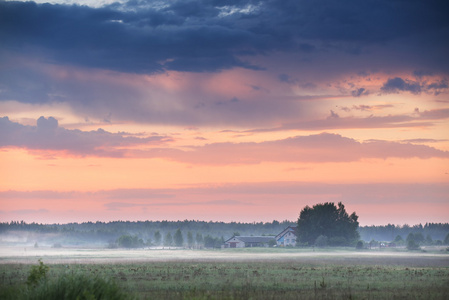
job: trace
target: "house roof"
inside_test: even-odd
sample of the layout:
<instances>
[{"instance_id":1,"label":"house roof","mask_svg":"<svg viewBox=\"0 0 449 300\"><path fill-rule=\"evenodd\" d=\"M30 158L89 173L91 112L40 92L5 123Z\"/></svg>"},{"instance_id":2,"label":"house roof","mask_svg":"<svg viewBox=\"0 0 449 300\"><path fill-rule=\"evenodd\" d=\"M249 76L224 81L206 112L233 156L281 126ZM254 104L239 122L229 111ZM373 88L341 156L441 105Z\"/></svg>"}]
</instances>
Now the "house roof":
<instances>
[{"instance_id":1,"label":"house roof","mask_svg":"<svg viewBox=\"0 0 449 300\"><path fill-rule=\"evenodd\" d=\"M290 232L296 235L296 228L298 227L294 226L290 226L286 228L274 238L276 238L276 240L278 240L283 237L283 236L289 232Z\"/></svg>"},{"instance_id":2,"label":"house roof","mask_svg":"<svg viewBox=\"0 0 449 300\"><path fill-rule=\"evenodd\" d=\"M225 241L227 242L235 238L243 242L248 243L267 243L270 241L275 239L275 237L273 236L235 236Z\"/></svg>"}]
</instances>

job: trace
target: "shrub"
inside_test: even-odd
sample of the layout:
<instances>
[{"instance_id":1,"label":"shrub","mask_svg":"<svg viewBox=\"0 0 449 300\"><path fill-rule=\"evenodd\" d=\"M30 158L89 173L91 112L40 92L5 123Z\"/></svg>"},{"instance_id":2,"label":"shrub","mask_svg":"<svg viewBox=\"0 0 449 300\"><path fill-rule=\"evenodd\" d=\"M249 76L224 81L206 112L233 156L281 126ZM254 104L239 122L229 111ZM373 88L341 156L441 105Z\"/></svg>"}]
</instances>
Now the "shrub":
<instances>
[{"instance_id":1,"label":"shrub","mask_svg":"<svg viewBox=\"0 0 449 300\"><path fill-rule=\"evenodd\" d=\"M41 281L46 280L46 276L49 269L49 267L44 264L40 258L39 261L39 265L31 267L30 273L27 279L27 283L29 286L34 285L34 286L41 282Z\"/></svg>"},{"instance_id":2,"label":"shrub","mask_svg":"<svg viewBox=\"0 0 449 300\"><path fill-rule=\"evenodd\" d=\"M319 235L315 241L315 246L320 247L326 247L328 244L328 238L326 236L322 235L320 235L320 237Z\"/></svg>"},{"instance_id":3,"label":"shrub","mask_svg":"<svg viewBox=\"0 0 449 300\"><path fill-rule=\"evenodd\" d=\"M364 247L364 242L360 240L359 240L356 245L356 249L363 249Z\"/></svg>"},{"instance_id":4,"label":"shrub","mask_svg":"<svg viewBox=\"0 0 449 300\"><path fill-rule=\"evenodd\" d=\"M269 247L275 247L273 246L277 245L277 243L275 239L273 239L269 241L268 244Z\"/></svg>"},{"instance_id":5,"label":"shrub","mask_svg":"<svg viewBox=\"0 0 449 300\"><path fill-rule=\"evenodd\" d=\"M328 242L330 246L341 246L348 245L348 242L346 238L342 236L334 236L336 237L331 237Z\"/></svg>"},{"instance_id":6,"label":"shrub","mask_svg":"<svg viewBox=\"0 0 449 300\"><path fill-rule=\"evenodd\" d=\"M144 245L143 240L138 238L137 234L133 236L129 235L122 235L117 239L117 243L119 247L126 248L134 248L143 247Z\"/></svg>"},{"instance_id":7,"label":"shrub","mask_svg":"<svg viewBox=\"0 0 449 300\"><path fill-rule=\"evenodd\" d=\"M444 245L449 245L449 233L448 233L445 238L443 242Z\"/></svg>"},{"instance_id":8,"label":"shrub","mask_svg":"<svg viewBox=\"0 0 449 300\"><path fill-rule=\"evenodd\" d=\"M87 276L82 274L71 274L59 277L56 281L41 282L41 283L27 290L24 295L25 299L47 300L56 299L108 299L117 300L130 298L127 294L122 291L114 281L102 279L103 278Z\"/></svg>"},{"instance_id":9,"label":"shrub","mask_svg":"<svg viewBox=\"0 0 449 300\"><path fill-rule=\"evenodd\" d=\"M377 247L379 246L379 242L373 239L369 242L369 246L371 250L372 247Z\"/></svg>"},{"instance_id":10,"label":"shrub","mask_svg":"<svg viewBox=\"0 0 449 300\"><path fill-rule=\"evenodd\" d=\"M393 242L398 245L400 245L404 244L404 241L401 235L397 235Z\"/></svg>"},{"instance_id":11,"label":"shrub","mask_svg":"<svg viewBox=\"0 0 449 300\"><path fill-rule=\"evenodd\" d=\"M419 250L420 248L420 246L413 240L409 240L407 243L407 249L410 250Z\"/></svg>"}]
</instances>

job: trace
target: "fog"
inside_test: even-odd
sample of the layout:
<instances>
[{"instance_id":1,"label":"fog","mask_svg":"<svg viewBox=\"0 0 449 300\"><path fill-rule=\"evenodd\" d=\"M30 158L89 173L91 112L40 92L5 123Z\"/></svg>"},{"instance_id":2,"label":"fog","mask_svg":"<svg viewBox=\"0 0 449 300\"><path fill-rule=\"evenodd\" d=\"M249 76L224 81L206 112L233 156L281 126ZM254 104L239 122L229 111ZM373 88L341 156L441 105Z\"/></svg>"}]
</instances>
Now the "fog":
<instances>
[{"instance_id":1,"label":"fog","mask_svg":"<svg viewBox=\"0 0 449 300\"><path fill-rule=\"evenodd\" d=\"M434 266L449 267L449 257L442 247L429 247L427 252L413 252L382 250L358 251L319 249L237 249L209 250L163 249L136 249L132 250L116 249L90 249L68 248L57 249L53 248L44 248L14 247L0 247L0 264L25 263L35 264L39 258L47 264L58 264L121 263L156 262L167 261L204 262L214 261L218 262L235 261L256 262L271 261L286 263L293 261L313 264L372 265L400 265L416 267Z\"/></svg>"}]
</instances>

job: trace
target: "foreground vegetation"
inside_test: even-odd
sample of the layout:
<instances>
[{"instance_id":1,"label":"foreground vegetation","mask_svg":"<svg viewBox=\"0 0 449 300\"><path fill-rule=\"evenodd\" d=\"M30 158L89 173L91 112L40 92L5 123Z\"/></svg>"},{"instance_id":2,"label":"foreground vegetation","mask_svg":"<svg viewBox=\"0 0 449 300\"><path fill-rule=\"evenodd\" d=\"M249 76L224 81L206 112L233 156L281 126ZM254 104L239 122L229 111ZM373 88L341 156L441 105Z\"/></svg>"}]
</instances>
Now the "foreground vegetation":
<instances>
[{"instance_id":1,"label":"foreground vegetation","mask_svg":"<svg viewBox=\"0 0 449 300\"><path fill-rule=\"evenodd\" d=\"M386 255L362 257L354 251L353 257L349 256L345 259L329 256L322 257L318 255L292 259L281 259L245 260L225 260L221 259L184 261L180 260L158 261L144 261L131 263L111 261L100 263L93 261L88 263L54 264L44 261L44 265L8 263L0 264L0 299L51 299L49 291L65 285L77 287L79 293L78 299L110 299L106 293L113 291L120 299L310 299L449 299L449 266L448 257L442 256L434 259L430 256L390 257ZM39 280L39 267L43 268L46 280ZM36 273L35 284L30 284L30 274ZM45 297L41 298L32 295L39 295L43 290ZM260 255L262 250L258 249L253 255ZM82 286L90 288L87 292L82 290ZM53 299L62 299L58 293Z\"/></svg>"}]
</instances>

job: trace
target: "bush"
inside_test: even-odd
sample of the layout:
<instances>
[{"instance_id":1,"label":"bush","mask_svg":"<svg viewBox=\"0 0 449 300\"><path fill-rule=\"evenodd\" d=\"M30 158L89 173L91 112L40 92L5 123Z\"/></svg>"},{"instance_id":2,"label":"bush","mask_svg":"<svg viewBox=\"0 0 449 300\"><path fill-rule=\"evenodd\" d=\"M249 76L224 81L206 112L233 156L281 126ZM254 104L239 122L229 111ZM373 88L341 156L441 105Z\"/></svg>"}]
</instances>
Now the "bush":
<instances>
[{"instance_id":1,"label":"bush","mask_svg":"<svg viewBox=\"0 0 449 300\"><path fill-rule=\"evenodd\" d=\"M27 283L29 286L34 285L34 286L40 283L41 281L46 280L47 273L49 269L49 267L44 264L40 258L39 261L39 265L31 267L30 273L27 279Z\"/></svg>"},{"instance_id":2,"label":"bush","mask_svg":"<svg viewBox=\"0 0 449 300\"><path fill-rule=\"evenodd\" d=\"M407 243L407 249L410 250L419 250L420 248L419 244L418 244L413 240L409 240Z\"/></svg>"},{"instance_id":3,"label":"bush","mask_svg":"<svg viewBox=\"0 0 449 300\"><path fill-rule=\"evenodd\" d=\"M363 249L364 247L364 242L360 240L359 240L356 245L356 249Z\"/></svg>"},{"instance_id":4,"label":"bush","mask_svg":"<svg viewBox=\"0 0 449 300\"><path fill-rule=\"evenodd\" d=\"M401 235L397 235L393 242L398 245L403 245L404 243L404 241Z\"/></svg>"},{"instance_id":5,"label":"bush","mask_svg":"<svg viewBox=\"0 0 449 300\"><path fill-rule=\"evenodd\" d=\"M129 235L121 235L117 240L117 244L119 247L126 248L134 248L143 247L144 245L143 240L138 238L137 234L133 236Z\"/></svg>"},{"instance_id":6,"label":"bush","mask_svg":"<svg viewBox=\"0 0 449 300\"><path fill-rule=\"evenodd\" d=\"M50 300L54 299L79 300L108 299L114 300L129 299L133 298L129 294L122 291L114 281L82 274L65 274L56 279L46 278L49 268L39 259L39 265L31 267L27 282L27 287L18 289L19 288L11 286L0 289L0 299L33 300Z\"/></svg>"},{"instance_id":7,"label":"bush","mask_svg":"<svg viewBox=\"0 0 449 300\"><path fill-rule=\"evenodd\" d=\"M48 282L41 281L41 283L31 288L28 288L23 295L25 299L40 299L45 300L58 299L108 299L117 300L130 298L127 294L122 291L114 281L102 279L103 278L87 276L82 274L72 274L59 277L56 281Z\"/></svg>"},{"instance_id":8,"label":"bush","mask_svg":"<svg viewBox=\"0 0 449 300\"><path fill-rule=\"evenodd\" d=\"M315 241L315 246L319 247L323 248L321 247L326 247L328 244L328 238L326 236L322 235L320 235L320 237L319 235Z\"/></svg>"},{"instance_id":9,"label":"bush","mask_svg":"<svg viewBox=\"0 0 449 300\"><path fill-rule=\"evenodd\" d=\"M348 242L346 238L341 236L334 236L336 237L331 237L328 242L329 242L329 245L334 246L343 246L348 245Z\"/></svg>"}]
</instances>

